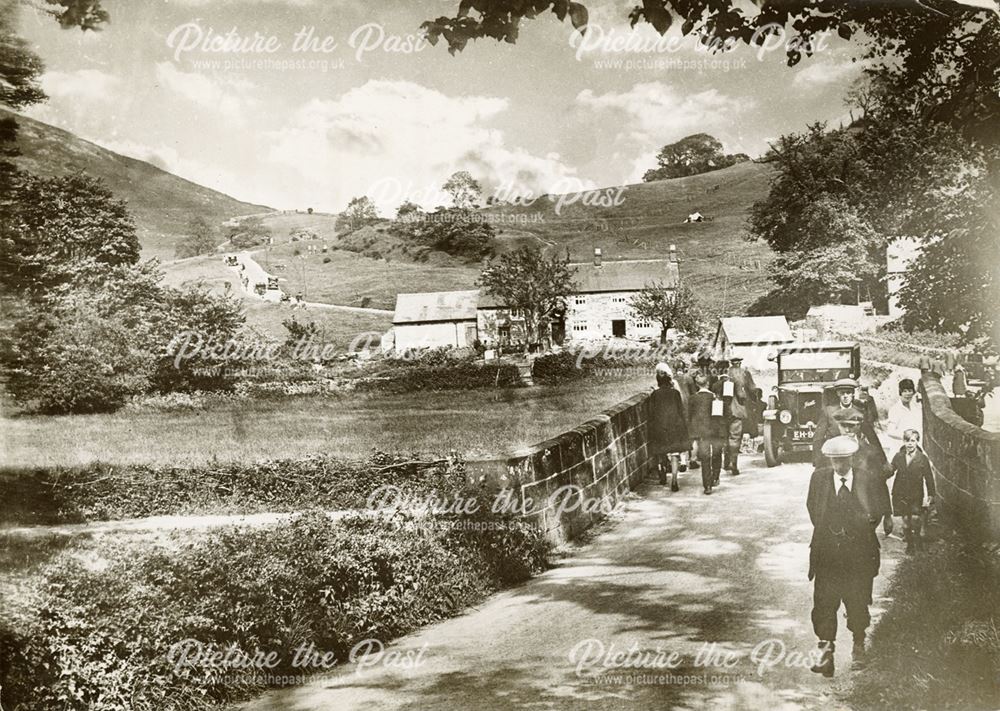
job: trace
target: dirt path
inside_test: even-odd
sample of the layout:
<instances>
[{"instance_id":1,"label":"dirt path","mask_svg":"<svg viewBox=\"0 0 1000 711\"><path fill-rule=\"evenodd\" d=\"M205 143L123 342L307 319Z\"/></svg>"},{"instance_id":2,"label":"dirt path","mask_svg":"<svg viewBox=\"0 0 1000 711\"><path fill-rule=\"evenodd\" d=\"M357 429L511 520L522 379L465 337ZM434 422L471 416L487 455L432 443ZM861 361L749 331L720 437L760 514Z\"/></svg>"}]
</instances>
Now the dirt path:
<instances>
[{"instance_id":1,"label":"dirt path","mask_svg":"<svg viewBox=\"0 0 1000 711\"><path fill-rule=\"evenodd\" d=\"M806 577L810 527L804 504L811 466L800 462L766 470L760 457L745 457L744 474L734 479L726 477L718 493L705 498L694 474L683 474L681 493L673 494L657 485L646 488L591 543L578 547L554 569L513 590L492 597L481 608L427 628L390 645L385 660L420 659L419 665L344 666L328 677L302 686L271 692L245 707L249 711L335 709L587 709L765 709L838 708L835 692L849 684L850 634L841 628L837 660L841 670L831 683L802 668L815 644L810 625L811 587ZM579 674L572 650L586 644L614 653L640 650L623 669L587 665ZM876 581L873 615L879 615L888 575L900 550L899 540L883 541L883 572ZM698 666L693 662L705 644L734 653L734 667ZM777 664L758 670L752 650L764 653ZM674 669L665 668L652 658L676 653Z\"/></svg>"}]
</instances>

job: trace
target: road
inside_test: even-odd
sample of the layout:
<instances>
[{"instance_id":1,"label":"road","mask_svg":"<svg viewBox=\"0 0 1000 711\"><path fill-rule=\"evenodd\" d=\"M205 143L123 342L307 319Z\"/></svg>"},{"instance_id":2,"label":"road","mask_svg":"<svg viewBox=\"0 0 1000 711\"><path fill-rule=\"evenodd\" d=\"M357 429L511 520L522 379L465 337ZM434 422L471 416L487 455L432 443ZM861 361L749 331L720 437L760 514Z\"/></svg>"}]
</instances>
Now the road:
<instances>
[{"instance_id":1,"label":"road","mask_svg":"<svg viewBox=\"0 0 1000 711\"><path fill-rule=\"evenodd\" d=\"M283 711L373 709L628 709L834 709L840 707L835 693L849 687L850 633L841 628L837 653L838 675L831 682L804 669L815 644L810 625L811 586L806 577L810 527L804 504L811 466L798 462L766 470L761 457L744 456L743 473L734 479L723 473L722 487L712 496L703 496L697 474L682 474L682 490L674 495L659 485L646 484L588 543L573 546L556 567L521 586L491 597L483 605L451 620L431 625L388 646L381 663L364 667L351 663L308 685L272 691L244 707L249 711ZM603 645L606 652L628 652L632 645L646 655L623 658L628 669L601 669L588 661L580 674L570 652L580 644ZM883 543L883 572L876 580L873 618L879 615L888 578L902 545L893 537ZM696 656L707 642L734 655L696 666ZM600 678L597 673L646 675L637 679ZM405 659L420 661L403 669ZM758 669L762 654L770 662Z\"/></svg>"}]
</instances>

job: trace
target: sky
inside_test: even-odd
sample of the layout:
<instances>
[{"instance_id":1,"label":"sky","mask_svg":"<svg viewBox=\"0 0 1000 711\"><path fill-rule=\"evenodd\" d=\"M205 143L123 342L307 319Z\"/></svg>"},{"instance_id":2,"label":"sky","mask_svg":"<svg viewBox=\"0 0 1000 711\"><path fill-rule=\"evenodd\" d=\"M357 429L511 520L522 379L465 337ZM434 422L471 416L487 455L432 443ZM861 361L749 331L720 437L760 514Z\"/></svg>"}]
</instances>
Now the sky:
<instances>
[{"instance_id":1,"label":"sky","mask_svg":"<svg viewBox=\"0 0 1000 711\"><path fill-rule=\"evenodd\" d=\"M633 0L589 2L590 30L585 39L548 12L523 24L516 46L480 39L455 56L420 39L420 22L456 11L457 0L104 0L112 22L99 32L65 30L27 5L20 10L19 29L46 64L41 83L50 100L24 112L112 150L153 163L180 176L239 198L281 209L341 210L353 196L368 195L388 217L405 198L429 208L446 202L439 188L453 171L468 170L490 195L506 196L564 192L639 182L662 146L694 133L707 132L720 140L727 151L759 156L774 139L818 120L840 122L845 114L843 92L861 72L860 47L827 37L814 56L787 68L783 43L776 38L768 52L742 47L721 55L708 54L674 28L662 39L647 25L630 28L626 19Z\"/></svg>"}]
</instances>

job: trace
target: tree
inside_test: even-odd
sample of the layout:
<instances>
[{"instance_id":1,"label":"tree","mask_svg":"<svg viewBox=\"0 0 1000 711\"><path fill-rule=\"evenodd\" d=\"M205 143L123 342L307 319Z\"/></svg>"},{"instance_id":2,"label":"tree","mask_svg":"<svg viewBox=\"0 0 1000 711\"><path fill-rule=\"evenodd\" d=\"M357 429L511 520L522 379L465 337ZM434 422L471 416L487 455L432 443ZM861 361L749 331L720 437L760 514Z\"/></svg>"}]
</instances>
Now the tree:
<instances>
[{"instance_id":1,"label":"tree","mask_svg":"<svg viewBox=\"0 0 1000 711\"><path fill-rule=\"evenodd\" d=\"M646 182L657 180L695 175L720 169L749 159L746 154L726 155L721 142L707 134L702 133L689 136L671 144L665 145L657 156L658 168L648 170L642 178Z\"/></svg>"},{"instance_id":2,"label":"tree","mask_svg":"<svg viewBox=\"0 0 1000 711\"><path fill-rule=\"evenodd\" d=\"M229 228L228 240L235 248L246 249L263 244L272 238L272 232L264 225L262 217L253 216L244 218Z\"/></svg>"},{"instance_id":3,"label":"tree","mask_svg":"<svg viewBox=\"0 0 1000 711\"><path fill-rule=\"evenodd\" d=\"M569 266L569 259L561 259L557 256L546 258L539 249L523 246L515 251L507 253L492 261L481 273L476 285L481 286L507 308L518 311L524 316L527 341L524 348L526 353L531 344L540 341L543 327L557 313L565 309L566 299L574 289L573 276L575 270Z\"/></svg>"},{"instance_id":4,"label":"tree","mask_svg":"<svg viewBox=\"0 0 1000 711\"><path fill-rule=\"evenodd\" d=\"M442 208L418 221L405 221L401 228L407 230L412 240L429 248L474 261L493 256L496 250L495 231L491 223L475 212L467 209L449 208Z\"/></svg>"},{"instance_id":5,"label":"tree","mask_svg":"<svg viewBox=\"0 0 1000 711\"><path fill-rule=\"evenodd\" d=\"M214 253L219 243L219 239L216 228L206 217L200 215L193 218L188 225L188 234L176 245L176 255L179 259Z\"/></svg>"},{"instance_id":6,"label":"tree","mask_svg":"<svg viewBox=\"0 0 1000 711\"><path fill-rule=\"evenodd\" d=\"M352 198L349 202L347 208L337 217L336 226L337 232L351 232L378 221L379 217L374 203L366 196Z\"/></svg>"},{"instance_id":7,"label":"tree","mask_svg":"<svg viewBox=\"0 0 1000 711\"><path fill-rule=\"evenodd\" d=\"M687 286L682 284L675 288L667 287L661 282L655 282L646 285L642 291L632 297L630 306L637 318L659 323L661 327L660 344L665 343L667 332L671 327L692 333L698 329L702 316L702 310L694 294Z\"/></svg>"},{"instance_id":8,"label":"tree","mask_svg":"<svg viewBox=\"0 0 1000 711\"><path fill-rule=\"evenodd\" d=\"M453 207L461 209L470 209L477 208L482 198L482 189L478 182L466 171L458 171L451 175L449 179L443 184L443 190L451 196Z\"/></svg>"},{"instance_id":9,"label":"tree","mask_svg":"<svg viewBox=\"0 0 1000 711\"><path fill-rule=\"evenodd\" d=\"M422 214L421 208L414 202L407 200L400 204L396 213L396 220L411 220Z\"/></svg>"},{"instance_id":10,"label":"tree","mask_svg":"<svg viewBox=\"0 0 1000 711\"><path fill-rule=\"evenodd\" d=\"M98 264L110 266L133 265L139 260L139 243L134 223L123 201L116 200L100 181L82 174L53 178L39 178L19 171L12 177L11 192L0 205L0 277L8 290L17 293L47 289L68 278L70 273L81 264L92 260Z\"/></svg>"}]
</instances>

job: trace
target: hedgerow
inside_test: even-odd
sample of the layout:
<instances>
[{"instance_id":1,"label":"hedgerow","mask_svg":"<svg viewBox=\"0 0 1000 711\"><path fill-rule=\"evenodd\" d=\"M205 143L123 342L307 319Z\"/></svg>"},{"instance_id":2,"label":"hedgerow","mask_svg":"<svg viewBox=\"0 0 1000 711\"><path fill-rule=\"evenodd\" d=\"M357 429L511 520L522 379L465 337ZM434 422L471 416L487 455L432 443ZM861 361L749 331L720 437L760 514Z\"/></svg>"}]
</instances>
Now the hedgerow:
<instances>
[{"instance_id":1,"label":"hedgerow","mask_svg":"<svg viewBox=\"0 0 1000 711\"><path fill-rule=\"evenodd\" d=\"M538 529L509 517L483 514L494 526L489 530L447 526L470 517L396 515L389 519L354 516L335 523L322 513L308 513L271 529L223 529L194 541L175 538L169 546L151 548L139 543L76 544L44 571L32 606L15 608L0 621L0 679L5 707L59 711L196 711L245 700L279 680L325 670L294 664L294 652L306 644L343 662L354 645L369 638L384 643L419 626L448 617L500 587L518 582L545 566L546 549ZM275 654L276 664L270 669L179 665L176 645L187 640L252 658L256 651Z\"/></svg>"},{"instance_id":2,"label":"hedgerow","mask_svg":"<svg viewBox=\"0 0 1000 711\"><path fill-rule=\"evenodd\" d=\"M140 465L117 467L95 464L78 468L41 468L0 473L0 500L6 502L0 515L2 525L95 521L178 514L245 514L261 512L286 512L315 507L333 510L365 507L369 495L383 485L395 485L405 492L417 494L433 491L452 492L464 484L461 465L445 460L430 463L408 462L401 456L376 453L364 462L347 461L326 455L315 455L295 460L269 460L252 463L210 463L192 467L171 467Z\"/></svg>"}]
</instances>

